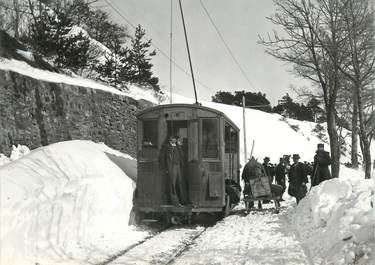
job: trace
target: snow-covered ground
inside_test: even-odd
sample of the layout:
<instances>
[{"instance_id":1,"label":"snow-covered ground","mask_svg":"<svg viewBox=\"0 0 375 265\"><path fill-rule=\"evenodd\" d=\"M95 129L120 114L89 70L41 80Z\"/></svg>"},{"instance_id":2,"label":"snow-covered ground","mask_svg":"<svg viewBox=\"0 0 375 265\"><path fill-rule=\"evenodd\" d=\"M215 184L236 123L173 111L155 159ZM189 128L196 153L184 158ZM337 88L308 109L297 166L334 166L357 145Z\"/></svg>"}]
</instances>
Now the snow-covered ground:
<instances>
[{"instance_id":1,"label":"snow-covered ground","mask_svg":"<svg viewBox=\"0 0 375 265\"><path fill-rule=\"evenodd\" d=\"M137 241L148 235L148 231L139 231L134 227L127 225L132 204L132 197L134 182L117 166L107 157L106 152L119 156L118 152L102 144L98 144L88 141L70 141L62 142L39 148L24 156L19 159L0 167L1 207L1 243L1 264L8 265L17 264L80 264L97 263L104 260Z\"/></svg>"},{"instance_id":2,"label":"snow-covered ground","mask_svg":"<svg viewBox=\"0 0 375 265\"><path fill-rule=\"evenodd\" d=\"M135 160L104 145L86 141L67 141L36 149L29 153L20 147L14 149L14 160L1 155L0 174L1 202L1 231L0 246L1 264L90 264L102 262L150 235L149 231L141 230L128 225L136 173ZM175 260L175 264L352 264L355 260L359 264L374 264L375 241L374 212L370 205L370 191L375 189L374 179L365 181L363 172L350 170L342 167L340 178L328 181L312 189L308 196L297 207L288 195L283 205L288 208L278 215L257 213L248 215L232 215L204 232L190 248ZM260 160L265 156L271 157L271 162L277 162L279 157L285 154L299 153L303 160L311 161L317 145L320 141L311 130L316 126L312 123L284 119L279 115L246 109L247 149L249 153L255 139L254 156ZM0 69L12 71L49 82L58 82L104 90L108 92L151 101L157 103L159 99L151 92L134 86L126 93L84 78L74 78L34 68L23 62L1 58ZM131 260L150 260L155 264L160 263L165 256L176 250L176 244L182 243L185 236L189 238L190 233L187 229L153 237L150 253L134 249ZM242 108L202 101L203 105L220 110L233 120L243 132ZM174 94L174 102L193 103L192 99ZM241 139L241 162L244 166L243 143ZM289 125L298 125L299 129L295 130Z\"/></svg>"}]
</instances>

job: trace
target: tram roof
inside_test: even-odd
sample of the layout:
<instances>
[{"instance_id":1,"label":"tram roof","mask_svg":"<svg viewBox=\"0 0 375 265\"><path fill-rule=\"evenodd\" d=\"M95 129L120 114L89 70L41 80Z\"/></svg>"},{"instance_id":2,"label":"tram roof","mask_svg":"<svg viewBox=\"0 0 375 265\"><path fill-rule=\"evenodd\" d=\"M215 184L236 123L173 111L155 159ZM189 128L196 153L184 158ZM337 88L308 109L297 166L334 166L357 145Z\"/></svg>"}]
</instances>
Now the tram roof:
<instances>
[{"instance_id":1,"label":"tram roof","mask_svg":"<svg viewBox=\"0 0 375 265\"><path fill-rule=\"evenodd\" d=\"M143 114L155 111L160 109L173 108L178 107L193 108L200 109L216 113L219 115L223 116L231 125L232 126L239 131L239 129L233 121L226 115L222 112L221 111L197 104L190 104L179 103L175 104L167 104L159 105L149 108L146 109L138 113L136 116L140 119Z\"/></svg>"}]
</instances>

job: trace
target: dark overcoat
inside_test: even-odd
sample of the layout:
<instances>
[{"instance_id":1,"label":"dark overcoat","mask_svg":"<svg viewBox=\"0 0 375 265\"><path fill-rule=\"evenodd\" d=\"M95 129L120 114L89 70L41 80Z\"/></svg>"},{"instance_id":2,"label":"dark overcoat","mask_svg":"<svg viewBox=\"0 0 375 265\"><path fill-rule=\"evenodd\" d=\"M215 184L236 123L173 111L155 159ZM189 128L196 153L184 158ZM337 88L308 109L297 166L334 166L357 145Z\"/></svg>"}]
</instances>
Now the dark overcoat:
<instances>
[{"instance_id":1,"label":"dark overcoat","mask_svg":"<svg viewBox=\"0 0 375 265\"><path fill-rule=\"evenodd\" d=\"M329 153L329 152L322 150L317 150L315 155L314 158L314 164L312 178L312 186L315 186L326 180L331 179L331 175L330 171L328 167L331 163L331 159Z\"/></svg>"}]
</instances>

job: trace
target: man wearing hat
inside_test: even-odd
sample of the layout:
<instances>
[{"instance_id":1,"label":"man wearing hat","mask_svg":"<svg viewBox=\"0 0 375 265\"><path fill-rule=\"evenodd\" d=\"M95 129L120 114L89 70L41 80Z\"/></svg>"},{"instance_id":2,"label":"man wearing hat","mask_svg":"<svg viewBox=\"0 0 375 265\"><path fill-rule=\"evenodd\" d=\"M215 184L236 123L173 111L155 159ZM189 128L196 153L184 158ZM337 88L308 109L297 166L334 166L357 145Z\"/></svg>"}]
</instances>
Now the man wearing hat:
<instances>
[{"instance_id":1,"label":"man wearing hat","mask_svg":"<svg viewBox=\"0 0 375 265\"><path fill-rule=\"evenodd\" d=\"M285 180L286 170L284 158L280 158L279 163L276 167L275 170L275 175L276 183L281 186L282 186L283 190L282 194L285 192L286 188L286 184ZM281 200L282 201L283 201L282 197Z\"/></svg>"},{"instance_id":2,"label":"man wearing hat","mask_svg":"<svg viewBox=\"0 0 375 265\"><path fill-rule=\"evenodd\" d=\"M317 150L315 155L314 157L314 161L313 172L311 181L313 186L319 185L322 182L326 180L331 179L331 176L330 171L328 167L331 163L331 159L329 153L330 152L325 151L324 148L324 144L320 143L317 146Z\"/></svg>"},{"instance_id":3,"label":"man wearing hat","mask_svg":"<svg viewBox=\"0 0 375 265\"><path fill-rule=\"evenodd\" d=\"M301 199L306 196L307 190L306 183L308 182L307 173L306 169L303 163L299 162L300 157L299 154L293 154L293 161L294 161L293 165L291 165L289 173L289 183L288 194L296 198L297 204L298 204Z\"/></svg>"}]
</instances>

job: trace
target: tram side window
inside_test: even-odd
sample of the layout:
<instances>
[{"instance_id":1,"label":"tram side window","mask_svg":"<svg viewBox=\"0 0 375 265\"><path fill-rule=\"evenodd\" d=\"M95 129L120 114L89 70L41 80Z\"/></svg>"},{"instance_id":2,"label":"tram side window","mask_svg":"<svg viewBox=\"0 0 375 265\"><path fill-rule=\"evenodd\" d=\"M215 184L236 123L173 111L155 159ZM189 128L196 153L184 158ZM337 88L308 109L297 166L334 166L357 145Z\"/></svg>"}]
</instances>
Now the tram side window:
<instances>
[{"instance_id":1,"label":"tram side window","mask_svg":"<svg viewBox=\"0 0 375 265\"><path fill-rule=\"evenodd\" d=\"M219 141L218 132L218 120L216 119L202 119L202 154L203 158L212 158L210 159L218 158L219 154L218 139Z\"/></svg>"},{"instance_id":2,"label":"tram side window","mask_svg":"<svg viewBox=\"0 0 375 265\"><path fill-rule=\"evenodd\" d=\"M225 153L237 153L237 141L238 135L237 131L234 130L234 128L227 124L225 126Z\"/></svg>"},{"instance_id":3,"label":"tram side window","mask_svg":"<svg viewBox=\"0 0 375 265\"><path fill-rule=\"evenodd\" d=\"M143 149L152 148L157 148L158 134L158 121L156 120L145 120L147 121L143 121L143 136L142 143Z\"/></svg>"}]
</instances>

